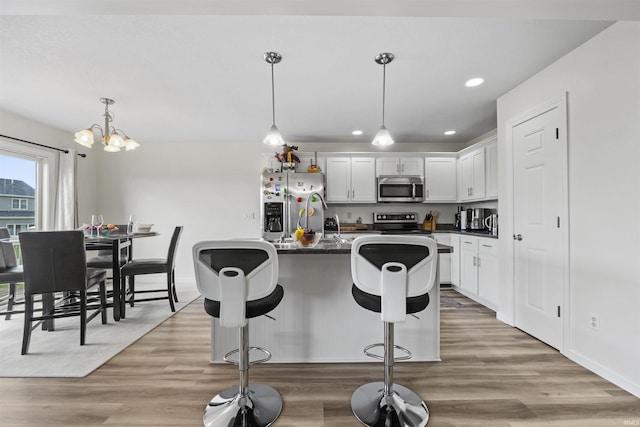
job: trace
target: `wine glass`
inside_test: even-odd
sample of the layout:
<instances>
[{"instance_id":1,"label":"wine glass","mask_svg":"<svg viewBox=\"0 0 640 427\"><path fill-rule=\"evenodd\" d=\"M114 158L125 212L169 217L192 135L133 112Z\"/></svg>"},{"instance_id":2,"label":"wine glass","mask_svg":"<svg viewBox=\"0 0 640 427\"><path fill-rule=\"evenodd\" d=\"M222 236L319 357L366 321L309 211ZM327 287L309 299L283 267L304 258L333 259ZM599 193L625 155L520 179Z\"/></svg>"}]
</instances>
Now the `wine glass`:
<instances>
[{"instance_id":1,"label":"wine glass","mask_svg":"<svg viewBox=\"0 0 640 427\"><path fill-rule=\"evenodd\" d=\"M93 214L92 217L91 221L91 225L96 234L97 235L94 236L99 237L100 233L100 229L102 228L103 222L103 215L101 214Z\"/></svg>"}]
</instances>

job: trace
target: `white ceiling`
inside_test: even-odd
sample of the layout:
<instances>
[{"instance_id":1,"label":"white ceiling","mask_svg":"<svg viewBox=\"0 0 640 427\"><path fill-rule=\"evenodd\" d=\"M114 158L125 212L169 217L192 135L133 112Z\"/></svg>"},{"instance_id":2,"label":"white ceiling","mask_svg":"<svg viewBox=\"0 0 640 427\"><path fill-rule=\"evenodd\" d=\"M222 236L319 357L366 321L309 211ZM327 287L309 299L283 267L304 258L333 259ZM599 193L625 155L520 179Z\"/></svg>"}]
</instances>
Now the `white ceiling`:
<instances>
[{"instance_id":1,"label":"white ceiling","mask_svg":"<svg viewBox=\"0 0 640 427\"><path fill-rule=\"evenodd\" d=\"M271 124L271 68L263 59L264 51L279 51L284 60L275 67L276 121L287 143L369 141L381 124L382 67L373 61L379 52L391 52L397 57L387 68L386 126L397 142L464 142L496 128L495 99L609 26L612 22L599 20L580 9L580 20L571 19L567 10L562 19L521 19L527 9L495 14L499 19L486 17L487 9L468 17L433 17L424 11L407 8L417 2L395 0L394 6L406 6L402 11L392 10L390 1L370 2L381 7L355 12L363 1L349 0L337 3L295 1L181 2L166 1L153 3L158 9L140 11L141 1L116 2L84 1L84 8L76 1L0 1L0 109L73 132L103 120L101 97L114 98L115 125L144 145L151 142L260 142ZM485 85L470 89L462 86L469 77L485 77ZM324 12L309 7L316 4L333 5L334 16L319 16ZM190 15L179 15L178 5L190 5ZM538 10L527 15L543 18L547 12ZM453 137L442 136L447 129L458 130ZM359 138L350 134L355 128L365 131ZM621 19L608 9L606 19ZM278 14L262 10L269 3ZM425 0L427 4L443 6L442 2ZM526 1L510 0L523 7ZM207 14L197 14L204 7Z\"/></svg>"}]
</instances>

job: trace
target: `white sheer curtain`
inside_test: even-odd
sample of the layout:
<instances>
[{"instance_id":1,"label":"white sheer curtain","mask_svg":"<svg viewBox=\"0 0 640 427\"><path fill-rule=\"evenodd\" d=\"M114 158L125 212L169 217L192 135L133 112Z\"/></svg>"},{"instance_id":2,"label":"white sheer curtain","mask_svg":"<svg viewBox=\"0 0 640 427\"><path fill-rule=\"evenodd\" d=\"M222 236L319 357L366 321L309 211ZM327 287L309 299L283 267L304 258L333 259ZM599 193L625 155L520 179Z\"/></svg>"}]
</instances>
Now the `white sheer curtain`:
<instances>
[{"instance_id":1,"label":"white sheer curtain","mask_svg":"<svg viewBox=\"0 0 640 427\"><path fill-rule=\"evenodd\" d=\"M55 230L71 230L78 227L77 178L77 153L75 149L68 149L68 153L60 152L58 166L58 178L56 195L55 216Z\"/></svg>"}]
</instances>

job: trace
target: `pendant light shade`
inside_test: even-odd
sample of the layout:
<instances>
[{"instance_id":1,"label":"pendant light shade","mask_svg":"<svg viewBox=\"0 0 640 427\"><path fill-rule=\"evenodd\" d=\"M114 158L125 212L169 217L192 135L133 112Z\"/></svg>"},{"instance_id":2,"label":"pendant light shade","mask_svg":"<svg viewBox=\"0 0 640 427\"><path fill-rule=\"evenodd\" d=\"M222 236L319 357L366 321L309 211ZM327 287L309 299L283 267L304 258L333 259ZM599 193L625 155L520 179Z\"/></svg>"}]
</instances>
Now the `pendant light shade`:
<instances>
[{"instance_id":1,"label":"pendant light shade","mask_svg":"<svg viewBox=\"0 0 640 427\"><path fill-rule=\"evenodd\" d=\"M375 61L377 63L383 65L383 76L382 99L382 124L375 136L372 142L373 145L382 146L392 145L394 141L391 136L385 125L385 103L386 81L386 65L394 59L394 55L391 53L382 53L376 56Z\"/></svg>"},{"instance_id":2,"label":"pendant light shade","mask_svg":"<svg viewBox=\"0 0 640 427\"><path fill-rule=\"evenodd\" d=\"M271 65L271 75L272 97L272 125L269 131L263 141L264 144L268 145L281 146L285 144L285 143L281 134L275 123L275 101L274 78L274 65L278 63L282 60L282 56L276 52L265 52L264 57L265 61Z\"/></svg>"}]
</instances>

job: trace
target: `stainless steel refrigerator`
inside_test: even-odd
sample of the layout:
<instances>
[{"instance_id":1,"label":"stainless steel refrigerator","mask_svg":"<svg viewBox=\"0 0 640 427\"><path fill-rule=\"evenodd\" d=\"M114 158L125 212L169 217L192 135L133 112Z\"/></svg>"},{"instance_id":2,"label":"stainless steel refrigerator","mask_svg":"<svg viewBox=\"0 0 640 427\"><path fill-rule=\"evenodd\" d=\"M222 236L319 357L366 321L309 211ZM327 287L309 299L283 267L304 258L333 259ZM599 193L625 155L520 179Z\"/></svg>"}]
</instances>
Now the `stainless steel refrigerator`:
<instances>
[{"instance_id":1,"label":"stainless steel refrigerator","mask_svg":"<svg viewBox=\"0 0 640 427\"><path fill-rule=\"evenodd\" d=\"M324 211L321 199L318 195L325 196L324 173L282 173L278 172L268 173L262 173L260 190L261 200L261 229L263 238L270 240L290 237L298 227L311 229L317 232L324 232ZM308 199L309 201L307 212L306 208Z\"/></svg>"}]
</instances>

